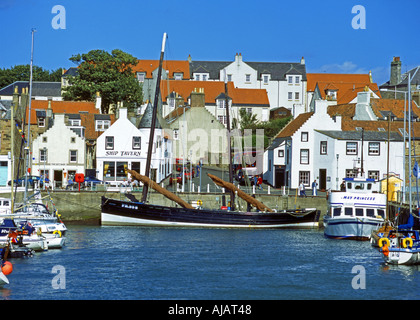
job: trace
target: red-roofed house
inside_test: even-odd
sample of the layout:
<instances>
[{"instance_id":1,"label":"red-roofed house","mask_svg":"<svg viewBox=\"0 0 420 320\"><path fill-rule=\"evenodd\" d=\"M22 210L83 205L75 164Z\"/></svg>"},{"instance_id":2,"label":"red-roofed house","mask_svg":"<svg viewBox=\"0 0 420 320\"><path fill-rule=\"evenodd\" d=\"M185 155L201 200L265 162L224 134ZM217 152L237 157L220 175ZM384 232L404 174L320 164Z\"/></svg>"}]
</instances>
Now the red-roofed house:
<instances>
[{"instance_id":1,"label":"red-roofed house","mask_svg":"<svg viewBox=\"0 0 420 320\"><path fill-rule=\"evenodd\" d=\"M203 105L213 116L226 126L225 91L225 83L220 81L189 81L163 80L161 83L161 93L163 105L162 110L163 116L166 116L180 106L191 105L191 93L196 91L203 93ZM266 90L262 89L251 89L235 88L233 82L228 82L228 98L231 104L230 115L231 122L235 118L239 119L239 109L245 108L248 113L256 114L258 121L268 121L269 117L269 107L270 107Z\"/></svg>"},{"instance_id":2,"label":"red-roofed house","mask_svg":"<svg viewBox=\"0 0 420 320\"><path fill-rule=\"evenodd\" d=\"M342 74L320 73L308 73L307 78L308 110L313 110L314 100L321 99L328 101L328 105L332 105L348 103L353 103L357 97L357 93L363 91L367 90L372 93L374 98L381 98L377 84L372 82L371 74Z\"/></svg>"}]
</instances>

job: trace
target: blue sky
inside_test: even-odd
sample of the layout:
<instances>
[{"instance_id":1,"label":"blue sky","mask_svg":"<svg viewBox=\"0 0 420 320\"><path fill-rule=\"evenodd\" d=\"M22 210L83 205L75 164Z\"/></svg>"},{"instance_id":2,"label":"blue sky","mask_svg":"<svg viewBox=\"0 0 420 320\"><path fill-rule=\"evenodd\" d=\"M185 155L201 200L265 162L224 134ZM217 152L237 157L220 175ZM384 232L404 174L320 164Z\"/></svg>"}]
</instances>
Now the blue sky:
<instances>
[{"instance_id":1,"label":"blue sky","mask_svg":"<svg viewBox=\"0 0 420 320\"><path fill-rule=\"evenodd\" d=\"M169 60L185 60L190 53L194 60L232 61L236 53L242 53L244 61L297 62L304 55L308 72L355 73L366 73L372 70L374 82L381 84L389 79L390 62L394 56L401 56L402 70L406 71L420 64L420 41L418 41L420 1L416 0L393 1L389 0L327 0L323 1L243 0L239 1L223 0L155 0L151 1L121 0L0 0L0 26L1 34L0 69L22 64L30 64L31 28L36 28L34 64L49 70L74 66L68 59L74 54L87 52L93 49L111 50L117 48L127 52L140 59L158 59L163 33L168 32L168 38L165 58ZM366 29L352 29L352 20L356 15L351 12L354 5L363 5L366 13ZM51 12L54 5L62 5L65 9L66 29L54 29L51 22L57 14Z\"/></svg>"}]
</instances>

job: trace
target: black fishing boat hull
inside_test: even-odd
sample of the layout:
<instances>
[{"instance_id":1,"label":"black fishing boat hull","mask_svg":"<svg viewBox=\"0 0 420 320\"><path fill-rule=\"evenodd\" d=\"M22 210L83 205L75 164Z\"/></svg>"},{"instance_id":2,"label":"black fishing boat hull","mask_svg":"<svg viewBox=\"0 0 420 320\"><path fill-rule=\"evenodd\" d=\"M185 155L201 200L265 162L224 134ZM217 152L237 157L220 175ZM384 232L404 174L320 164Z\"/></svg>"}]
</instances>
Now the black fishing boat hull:
<instances>
[{"instance_id":1,"label":"black fishing boat hull","mask_svg":"<svg viewBox=\"0 0 420 320\"><path fill-rule=\"evenodd\" d=\"M225 210L197 209L190 209L179 207L171 207L148 204L137 202L119 200L107 198L103 196L101 208L101 225L132 225L153 227L214 228L314 228L318 226L320 211L315 209L295 210L268 213L258 212L232 212Z\"/></svg>"}]
</instances>

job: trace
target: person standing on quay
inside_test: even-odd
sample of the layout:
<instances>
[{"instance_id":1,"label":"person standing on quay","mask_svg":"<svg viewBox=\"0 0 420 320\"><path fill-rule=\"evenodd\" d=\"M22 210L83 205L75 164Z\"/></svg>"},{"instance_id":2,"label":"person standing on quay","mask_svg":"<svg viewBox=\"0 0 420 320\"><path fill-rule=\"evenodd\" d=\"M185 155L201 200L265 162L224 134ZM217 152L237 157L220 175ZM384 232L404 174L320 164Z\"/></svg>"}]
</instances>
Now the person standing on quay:
<instances>
[{"instance_id":1,"label":"person standing on quay","mask_svg":"<svg viewBox=\"0 0 420 320\"><path fill-rule=\"evenodd\" d=\"M318 185L315 179L312 184L312 188L313 196L317 196L317 185Z\"/></svg>"},{"instance_id":2,"label":"person standing on quay","mask_svg":"<svg viewBox=\"0 0 420 320\"><path fill-rule=\"evenodd\" d=\"M301 197L307 197L306 194L305 189L305 187L302 180L299 186L300 196Z\"/></svg>"}]
</instances>

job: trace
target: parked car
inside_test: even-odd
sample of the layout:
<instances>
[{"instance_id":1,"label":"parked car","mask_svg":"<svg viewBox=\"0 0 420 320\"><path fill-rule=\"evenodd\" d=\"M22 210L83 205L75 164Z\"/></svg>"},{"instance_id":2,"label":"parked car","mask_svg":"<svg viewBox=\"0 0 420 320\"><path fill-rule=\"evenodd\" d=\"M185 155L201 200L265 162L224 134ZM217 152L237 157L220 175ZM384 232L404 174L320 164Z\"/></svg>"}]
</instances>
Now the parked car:
<instances>
[{"instance_id":1,"label":"parked car","mask_svg":"<svg viewBox=\"0 0 420 320\"><path fill-rule=\"evenodd\" d=\"M28 184L29 186L34 187L34 183L35 184L40 187L43 187L44 179L39 176L28 175ZM14 184L18 186L24 186L25 184L25 176L19 178L14 180ZM48 184L49 183L49 179L47 178L45 178L45 182ZM11 186L11 181L8 181L8 185Z\"/></svg>"}]
</instances>

